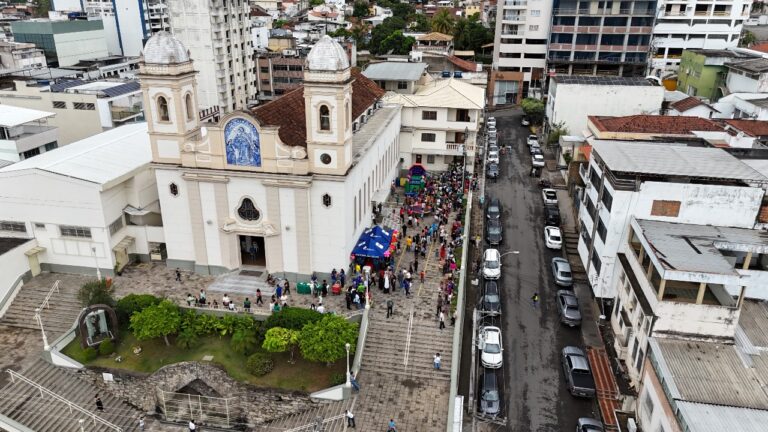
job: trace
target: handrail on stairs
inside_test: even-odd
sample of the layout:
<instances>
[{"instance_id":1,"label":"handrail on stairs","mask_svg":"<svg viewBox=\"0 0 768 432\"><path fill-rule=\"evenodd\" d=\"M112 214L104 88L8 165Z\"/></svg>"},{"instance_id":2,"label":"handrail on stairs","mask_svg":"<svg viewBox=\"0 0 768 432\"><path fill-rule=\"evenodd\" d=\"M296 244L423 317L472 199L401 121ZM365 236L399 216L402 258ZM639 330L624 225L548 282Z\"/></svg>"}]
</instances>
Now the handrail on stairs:
<instances>
[{"instance_id":1,"label":"handrail on stairs","mask_svg":"<svg viewBox=\"0 0 768 432\"><path fill-rule=\"evenodd\" d=\"M56 280L44 299L40 305L38 309L42 310L44 306L45 308L49 308L49 301L55 291L57 294L59 291L59 286L60 280Z\"/></svg>"},{"instance_id":2,"label":"handrail on stairs","mask_svg":"<svg viewBox=\"0 0 768 432\"><path fill-rule=\"evenodd\" d=\"M98 423L103 425L117 432L123 432L122 428L112 423L101 418L95 414L87 410L59 395L39 384L25 377L19 373L10 369L5 370L10 376L12 383L15 383L15 379L18 379L38 389L40 396L47 395L54 399L67 405L71 414L76 411L86 416L92 421L94 425Z\"/></svg>"}]
</instances>

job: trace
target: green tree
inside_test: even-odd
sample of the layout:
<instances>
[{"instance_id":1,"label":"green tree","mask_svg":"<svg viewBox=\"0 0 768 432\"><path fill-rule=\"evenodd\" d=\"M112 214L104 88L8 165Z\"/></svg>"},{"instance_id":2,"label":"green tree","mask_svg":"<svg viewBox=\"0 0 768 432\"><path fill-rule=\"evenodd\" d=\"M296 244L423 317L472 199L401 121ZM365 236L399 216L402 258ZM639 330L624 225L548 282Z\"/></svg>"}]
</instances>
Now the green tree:
<instances>
[{"instance_id":1,"label":"green tree","mask_svg":"<svg viewBox=\"0 0 768 432\"><path fill-rule=\"evenodd\" d=\"M253 328L239 328L233 334L230 343L230 347L236 352L241 354L248 355L254 352L258 346L258 338L257 331Z\"/></svg>"},{"instance_id":2,"label":"green tree","mask_svg":"<svg viewBox=\"0 0 768 432\"><path fill-rule=\"evenodd\" d=\"M37 0L37 5L35 9L36 14L40 17L46 18L48 17L48 13L51 9L50 0Z\"/></svg>"},{"instance_id":3,"label":"green tree","mask_svg":"<svg viewBox=\"0 0 768 432\"><path fill-rule=\"evenodd\" d=\"M409 30L416 32L426 32L430 30L430 24L428 18L423 14L412 14L409 18L408 26Z\"/></svg>"},{"instance_id":4,"label":"green tree","mask_svg":"<svg viewBox=\"0 0 768 432\"><path fill-rule=\"evenodd\" d=\"M744 47L748 47L754 44L757 40L755 34L750 31L746 30L742 33L739 43L739 46Z\"/></svg>"},{"instance_id":5,"label":"green tree","mask_svg":"<svg viewBox=\"0 0 768 432\"><path fill-rule=\"evenodd\" d=\"M299 337L299 344L302 356L307 360L317 362L324 362L328 364L332 363L346 356L345 343L351 344L351 352L355 350L358 331L358 325L354 323L349 322L341 316L333 315L325 315L319 322L307 324L301 331Z\"/></svg>"},{"instance_id":6,"label":"green tree","mask_svg":"<svg viewBox=\"0 0 768 432\"><path fill-rule=\"evenodd\" d=\"M95 280L85 283L80 289L78 293L78 298L83 306L85 307L97 304L105 304L111 306L115 306L115 301L113 296L114 292L114 286L108 286L105 278L101 280Z\"/></svg>"},{"instance_id":7,"label":"green tree","mask_svg":"<svg viewBox=\"0 0 768 432\"><path fill-rule=\"evenodd\" d=\"M178 334L176 338L176 345L183 349L190 349L198 345L199 339L198 334L191 328L183 328Z\"/></svg>"},{"instance_id":8,"label":"green tree","mask_svg":"<svg viewBox=\"0 0 768 432\"><path fill-rule=\"evenodd\" d=\"M529 119L533 123L540 123L543 119L545 108L543 101L533 98L527 98L522 100L521 107L525 114Z\"/></svg>"},{"instance_id":9,"label":"green tree","mask_svg":"<svg viewBox=\"0 0 768 432\"><path fill-rule=\"evenodd\" d=\"M136 312L140 311L148 307L159 303L163 299L149 294L130 294L118 300L115 309L119 322L124 325L129 324L130 317Z\"/></svg>"},{"instance_id":10,"label":"green tree","mask_svg":"<svg viewBox=\"0 0 768 432\"><path fill-rule=\"evenodd\" d=\"M371 36L369 44L371 52L376 55L386 53L387 51L382 49L381 43L396 31L400 30L402 32L406 26L405 20L400 17L394 16L385 19L381 24L373 28L371 32Z\"/></svg>"},{"instance_id":11,"label":"green tree","mask_svg":"<svg viewBox=\"0 0 768 432\"><path fill-rule=\"evenodd\" d=\"M368 16L369 16L369 4L365 1L359 0L354 3L353 10L353 16L360 20Z\"/></svg>"},{"instance_id":12,"label":"green tree","mask_svg":"<svg viewBox=\"0 0 768 432\"><path fill-rule=\"evenodd\" d=\"M396 0L392 1L388 0L381 0L376 3L382 7L391 9L393 16L396 16L405 19L414 14L415 14L415 7L409 3L403 3Z\"/></svg>"},{"instance_id":13,"label":"green tree","mask_svg":"<svg viewBox=\"0 0 768 432\"><path fill-rule=\"evenodd\" d=\"M264 327L268 329L277 327L295 330L301 330L306 324L319 321L324 315L311 309L293 308L287 308L279 314L271 314L264 323Z\"/></svg>"},{"instance_id":14,"label":"green tree","mask_svg":"<svg viewBox=\"0 0 768 432\"><path fill-rule=\"evenodd\" d=\"M277 327L269 329L266 333L264 341L262 345L263 349L269 352L281 352L290 351L290 362L294 363L294 356L295 348L298 344L300 331Z\"/></svg>"},{"instance_id":15,"label":"green tree","mask_svg":"<svg viewBox=\"0 0 768 432\"><path fill-rule=\"evenodd\" d=\"M383 40L379 49L379 53L389 53L397 55L405 55L410 53L415 42L415 38L404 36L403 31L401 30L397 30Z\"/></svg>"},{"instance_id":16,"label":"green tree","mask_svg":"<svg viewBox=\"0 0 768 432\"><path fill-rule=\"evenodd\" d=\"M557 143L562 136L568 135L569 131L564 122L561 121L553 124L551 128L547 137L547 145L551 146Z\"/></svg>"},{"instance_id":17,"label":"green tree","mask_svg":"<svg viewBox=\"0 0 768 432\"><path fill-rule=\"evenodd\" d=\"M454 18L451 14L450 10L446 8L440 8L435 14L432 18L430 23L432 31L441 33L451 35L455 22Z\"/></svg>"},{"instance_id":18,"label":"green tree","mask_svg":"<svg viewBox=\"0 0 768 432\"><path fill-rule=\"evenodd\" d=\"M167 346L171 346L167 336L178 332L181 322L181 316L178 306L167 300L165 300L160 303L146 308L142 311L134 314L130 319L130 326L135 337L139 340L146 340L156 338L162 336Z\"/></svg>"},{"instance_id":19,"label":"green tree","mask_svg":"<svg viewBox=\"0 0 768 432\"><path fill-rule=\"evenodd\" d=\"M288 21L283 19L280 19L273 21L272 28L275 29L279 29L283 27L284 25L288 23Z\"/></svg>"},{"instance_id":20,"label":"green tree","mask_svg":"<svg viewBox=\"0 0 768 432\"><path fill-rule=\"evenodd\" d=\"M310 7L320 6L319 5L324 5L324 0L311 0L309 1Z\"/></svg>"},{"instance_id":21,"label":"green tree","mask_svg":"<svg viewBox=\"0 0 768 432\"><path fill-rule=\"evenodd\" d=\"M332 37L342 37L344 38L349 37L353 34L348 30L344 28L338 28L337 30L328 32L327 34Z\"/></svg>"},{"instance_id":22,"label":"green tree","mask_svg":"<svg viewBox=\"0 0 768 432\"><path fill-rule=\"evenodd\" d=\"M469 18L461 18L456 21L453 31L455 49L462 50L472 50L477 53L481 51L483 45L493 42L493 32L480 23L476 14Z\"/></svg>"}]
</instances>

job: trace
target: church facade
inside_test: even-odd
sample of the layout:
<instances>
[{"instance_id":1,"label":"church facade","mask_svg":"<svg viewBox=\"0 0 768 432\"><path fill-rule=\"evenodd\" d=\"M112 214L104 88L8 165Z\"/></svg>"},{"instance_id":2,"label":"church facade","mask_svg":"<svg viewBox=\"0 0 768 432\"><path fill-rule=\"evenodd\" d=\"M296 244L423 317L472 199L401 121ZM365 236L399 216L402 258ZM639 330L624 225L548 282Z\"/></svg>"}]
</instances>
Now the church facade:
<instances>
[{"instance_id":1,"label":"church facade","mask_svg":"<svg viewBox=\"0 0 768 432\"><path fill-rule=\"evenodd\" d=\"M205 274L219 274L242 268L256 268L288 275L306 275L346 266L357 238L371 222L373 204L386 196L400 166L399 143L401 105L381 103L382 89L350 67L342 46L326 36L308 54L303 86L255 110L231 112L215 124L198 122L197 74L185 48L170 35L161 33L148 40L140 70L140 76L162 218L168 265Z\"/></svg>"}]
</instances>

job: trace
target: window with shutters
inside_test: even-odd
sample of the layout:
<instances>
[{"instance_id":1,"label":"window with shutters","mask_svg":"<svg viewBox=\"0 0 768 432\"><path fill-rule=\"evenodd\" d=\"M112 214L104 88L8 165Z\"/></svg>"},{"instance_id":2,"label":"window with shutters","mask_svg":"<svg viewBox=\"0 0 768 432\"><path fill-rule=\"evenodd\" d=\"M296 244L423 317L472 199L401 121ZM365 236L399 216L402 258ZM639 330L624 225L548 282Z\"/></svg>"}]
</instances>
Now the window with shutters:
<instances>
[{"instance_id":1,"label":"window with shutters","mask_svg":"<svg viewBox=\"0 0 768 432\"><path fill-rule=\"evenodd\" d=\"M679 214L681 203L680 201L662 200L654 200L652 204L651 214L652 216L673 217L677 217Z\"/></svg>"}]
</instances>

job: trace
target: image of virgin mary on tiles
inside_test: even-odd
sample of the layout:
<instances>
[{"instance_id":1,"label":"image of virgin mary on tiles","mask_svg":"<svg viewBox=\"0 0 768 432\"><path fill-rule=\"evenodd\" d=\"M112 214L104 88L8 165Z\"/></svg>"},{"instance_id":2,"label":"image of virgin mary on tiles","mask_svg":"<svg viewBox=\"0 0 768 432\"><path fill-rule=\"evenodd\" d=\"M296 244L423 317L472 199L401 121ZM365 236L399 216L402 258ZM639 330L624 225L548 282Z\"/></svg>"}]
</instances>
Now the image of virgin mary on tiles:
<instances>
[{"instance_id":1,"label":"image of virgin mary on tiles","mask_svg":"<svg viewBox=\"0 0 768 432\"><path fill-rule=\"evenodd\" d=\"M259 133L253 124L244 119L236 118L227 123L224 130L226 150L227 163L233 165L261 167L261 158Z\"/></svg>"}]
</instances>

